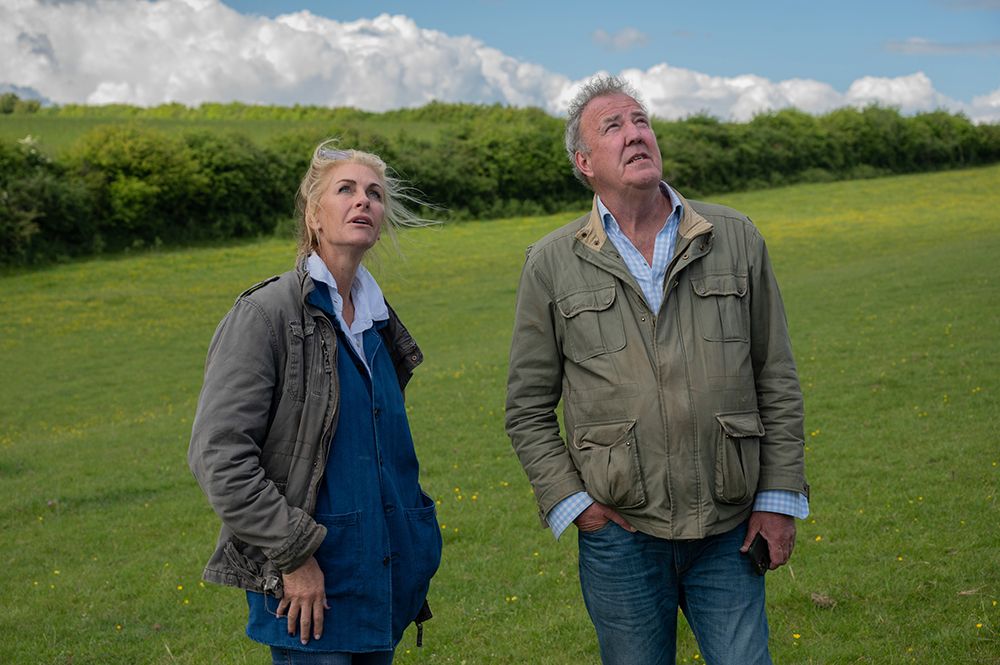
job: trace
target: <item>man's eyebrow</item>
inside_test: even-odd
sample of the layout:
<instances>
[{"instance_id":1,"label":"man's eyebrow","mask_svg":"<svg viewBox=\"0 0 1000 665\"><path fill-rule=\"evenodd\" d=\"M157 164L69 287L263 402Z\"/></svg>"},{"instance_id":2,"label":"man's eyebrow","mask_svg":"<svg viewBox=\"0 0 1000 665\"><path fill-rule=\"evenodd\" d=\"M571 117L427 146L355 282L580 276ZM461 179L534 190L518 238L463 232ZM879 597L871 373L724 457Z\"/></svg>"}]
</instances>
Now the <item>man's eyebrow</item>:
<instances>
[{"instance_id":1,"label":"man's eyebrow","mask_svg":"<svg viewBox=\"0 0 1000 665\"><path fill-rule=\"evenodd\" d=\"M601 119L600 126L604 127L614 122L619 122L621 119L621 113L614 113L614 114L606 116Z\"/></svg>"}]
</instances>

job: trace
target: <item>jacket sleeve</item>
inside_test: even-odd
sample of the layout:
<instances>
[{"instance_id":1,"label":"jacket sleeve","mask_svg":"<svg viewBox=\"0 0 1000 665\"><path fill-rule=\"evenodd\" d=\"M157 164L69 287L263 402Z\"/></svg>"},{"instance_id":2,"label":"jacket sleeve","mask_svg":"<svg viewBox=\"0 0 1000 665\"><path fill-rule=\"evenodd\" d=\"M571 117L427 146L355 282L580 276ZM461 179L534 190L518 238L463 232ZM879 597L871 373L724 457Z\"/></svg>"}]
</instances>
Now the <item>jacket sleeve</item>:
<instances>
[{"instance_id":1,"label":"jacket sleeve","mask_svg":"<svg viewBox=\"0 0 1000 665\"><path fill-rule=\"evenodd\" d=\"M257 303L240 298L218 327L208 350L204 382L200 395L188 453L188 463L211 505L226 526L242 541L259 547L281 572L290 572L303 564L319 546L326 533L304 510L289 505L275 483L266 477L261 464L262 447L267 435L272 402L279 377L277 336L270 321Z\"/></svg>"},{"instance_id":2,"label":"jacket sleeve","mask_svg":"<svg viewBox=\"0 0 1000 665\"><path fill-rule=\"evenodd\" d=\"M513 446L533 488L543 521L550 510L563 499L585 488L560 434L559 424L555 410L561 397L563 355L558 331L555 325L553 300L529 257L522 272L518 293L508 375L505 425Z\"/></svg>"},{"instance_id":3,"label":"jacket sleeve","mask_svg":"<svg viewBox=\"0 0 1000 665\"><path fill-rule=\"evenodd\" d=\"M783 303L763 238L755 230L751 235L750 295L751 321L751 353L759 412L765 433L761 440L760 455L761 473L757 490L788 490L802 493L809 497L804 472L804 413L803 400L793 356Z\"/></svg>"}]
</instances>

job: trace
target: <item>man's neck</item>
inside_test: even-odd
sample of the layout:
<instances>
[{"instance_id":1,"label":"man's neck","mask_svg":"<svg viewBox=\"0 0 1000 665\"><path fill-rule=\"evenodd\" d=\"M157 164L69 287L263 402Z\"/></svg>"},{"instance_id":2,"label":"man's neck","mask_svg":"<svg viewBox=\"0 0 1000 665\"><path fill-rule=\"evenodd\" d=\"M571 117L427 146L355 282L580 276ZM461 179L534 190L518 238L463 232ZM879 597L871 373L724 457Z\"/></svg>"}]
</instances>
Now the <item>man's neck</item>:
<instances>
[{"instance_id":1,"label":"man's neck","mask_svg":"<svg viewBox=\"0 0 1000 665\"><path fill-rule=\"evenodd\" d=\"M602 202L612 214L620 229L631 239L657 233L662 227L670 213L671 207L671 200L661 192L658 184L653 188L620 190L605 192L598 192Z\"/></svg>"}]
</instances>

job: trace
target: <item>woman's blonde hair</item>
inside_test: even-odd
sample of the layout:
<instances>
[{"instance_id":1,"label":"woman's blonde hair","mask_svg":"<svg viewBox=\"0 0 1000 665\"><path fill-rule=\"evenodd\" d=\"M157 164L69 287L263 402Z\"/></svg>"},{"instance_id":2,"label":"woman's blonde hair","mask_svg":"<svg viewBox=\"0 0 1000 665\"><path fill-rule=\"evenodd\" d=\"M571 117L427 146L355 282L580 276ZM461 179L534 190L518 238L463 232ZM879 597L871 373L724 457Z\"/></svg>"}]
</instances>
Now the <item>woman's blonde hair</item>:
<instances>
[{"instance_id":1,"label":"woman's blonde hair","mask_svg":"<svg viewBox=\"0 0 1000 665\"><path fill-rule=\"evenodd\" d=\"M337 139L327 139L320 143L315 149L310 163L297 191L296 204L298 235L298 256L307 256L318 247L318 239L309 222L315 218L324 189L328 183L328 177L333 168L340 164L351 163L366 166L376 174L382 185L385 216L383 226L395 243L397 228L426 226L437 222L422 217L404 204L409 204L415 208L435 208L420 197L419 193L395 175L380 157L371 153L337 147Z\"/></svg>"}]
</instances>

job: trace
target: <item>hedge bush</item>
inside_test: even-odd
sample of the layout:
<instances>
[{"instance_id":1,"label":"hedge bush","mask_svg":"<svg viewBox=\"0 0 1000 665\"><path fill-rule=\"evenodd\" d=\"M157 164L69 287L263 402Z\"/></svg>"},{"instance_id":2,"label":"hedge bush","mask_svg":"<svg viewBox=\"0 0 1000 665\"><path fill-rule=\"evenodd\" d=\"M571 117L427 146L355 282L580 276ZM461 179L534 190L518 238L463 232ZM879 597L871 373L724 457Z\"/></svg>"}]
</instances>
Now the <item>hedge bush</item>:
<instances>
[{"instance_id":1,"label":"hedge bush","mask_svg":"<svg viewBox=\"0 0 1000 665\"><path fill-rule=\"evenodd\" d=\"M43 108L31 110L38 114L109 118L122 121L92 129L56 159L47 158L32 141L0 141L0 264L25 264L105 251L270 234L293 214L294 193L315 145L323 138L339 135L342 145L375 152L452 219L487 218L552 212L588 206L590 194L574 180L562 144L563 121L534 108L432 103L424 107L376 114L349 109L208 104L193 109L175 103L146 109L128 106ZM893 109L873 106L863 109L845 108L817 117L793 109L761 114L748 123L732 123L701 115L678 121L652 121L664 159L664 177L689 197L808 181L819 181L972 166L1000 161L1000 124L973 125L965 116L939 111L907 117ZM165 132L137 122L150 119L193 120L281 119L290 129L261 141L238 131L185 130ZM4 99L13 110L18 100Z\"/></svg>"}]
</instances>

